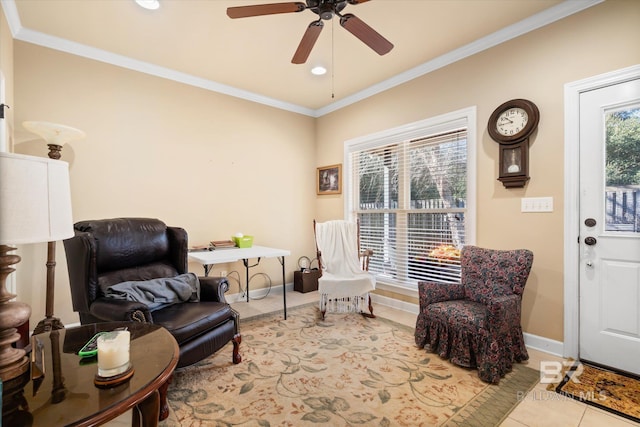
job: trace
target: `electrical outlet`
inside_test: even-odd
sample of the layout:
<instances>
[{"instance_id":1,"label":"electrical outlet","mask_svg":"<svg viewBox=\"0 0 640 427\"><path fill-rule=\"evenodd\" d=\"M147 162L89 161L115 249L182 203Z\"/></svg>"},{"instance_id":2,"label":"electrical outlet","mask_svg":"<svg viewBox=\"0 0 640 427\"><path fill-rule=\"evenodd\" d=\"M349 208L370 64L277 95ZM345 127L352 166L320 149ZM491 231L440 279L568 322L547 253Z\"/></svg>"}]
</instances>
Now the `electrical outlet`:
<instances>
[{"instance_id":1,"label":"electrical outlet","mask_svg":"<svg viewBox=\"0 0 640 427\"><path fill-rule=\"evenodd\" d=\"M227 271L223 270L222 269L219 273L220 277L226 277L227 275Z\"/></svg>"},{"instance_id":2,"label":"electrical outlet","mask_svg":"<svg viewBox=\"0 0 640 427\"><path fill-rule=\"evenodd\" d=\"M521 212L553 212L553 197L537 197L533 198L521 198Z\"/></svg>"}]
</instances>

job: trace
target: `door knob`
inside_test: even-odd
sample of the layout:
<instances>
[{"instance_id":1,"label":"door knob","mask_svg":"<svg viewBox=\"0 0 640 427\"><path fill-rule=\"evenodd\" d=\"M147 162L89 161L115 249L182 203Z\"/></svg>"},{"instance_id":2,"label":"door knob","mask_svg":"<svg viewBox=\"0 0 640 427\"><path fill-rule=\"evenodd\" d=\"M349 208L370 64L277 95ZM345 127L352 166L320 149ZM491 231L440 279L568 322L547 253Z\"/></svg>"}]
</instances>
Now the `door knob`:
<instances>
[{"instance_id":1,"label":"door knob","mask_svg":"<svg viewBox=\"0 0 640 427\"><path fill-rule=\"evenodd\" d=\"M587 245L591 246L596 244L597 242L596 238L589 236L584 239L584 243Z\"/></svg>"}]
</instances>

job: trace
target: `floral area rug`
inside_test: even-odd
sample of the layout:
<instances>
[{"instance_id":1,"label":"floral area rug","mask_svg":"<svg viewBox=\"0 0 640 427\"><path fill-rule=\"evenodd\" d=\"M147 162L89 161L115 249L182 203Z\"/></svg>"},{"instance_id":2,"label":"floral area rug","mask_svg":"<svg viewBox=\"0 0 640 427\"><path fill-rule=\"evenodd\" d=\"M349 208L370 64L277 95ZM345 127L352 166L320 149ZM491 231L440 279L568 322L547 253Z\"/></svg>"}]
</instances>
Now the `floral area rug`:
<instances>
[{"instance_id":1,"label":"floral area rug","mask_svg":"<svg viewBox=\"0 0 640 427\"><path fill-rule=\"evenodd\" d=\"M412 328L379 317L371 319L355 314L327 314L325 321L321 321L318 307L314 304L289 309L287 320L283 320L281 313L241 321L242 343L240 347L243 360L239 365L232 365L230 345L197 364L176 371L168 392L170 415L160 426L393 426L498 425L518 403L518 397L530 390L538 381L538 372L519 364L497 386L484 383L477 377L477 372L455 366L415 346Z\"/></svg>"},{"instance_id":2,"label":"floral area rug","mask_svg":"<svg viewBox=\"0 0 640 427\"><path fill-rule=\"evenodd\" d=\"M600 408L640 423L640 379L625 375L595 366L575 361L573 365L564 370L564 379L558 384L550 385L548 388L577 400Z\"/></svg>"}]
</instances>

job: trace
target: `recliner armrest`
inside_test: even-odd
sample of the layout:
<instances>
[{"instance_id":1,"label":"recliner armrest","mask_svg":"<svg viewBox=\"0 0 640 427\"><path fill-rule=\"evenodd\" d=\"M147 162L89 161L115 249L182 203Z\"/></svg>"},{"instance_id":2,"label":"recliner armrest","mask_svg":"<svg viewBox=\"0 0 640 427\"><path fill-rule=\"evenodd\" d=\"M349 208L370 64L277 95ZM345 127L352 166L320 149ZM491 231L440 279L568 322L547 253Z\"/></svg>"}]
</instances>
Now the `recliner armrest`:
<instances>
[{"instance_id":1,"label":"recliner armrest","mask_svg":"<svg viewBox=\"0 0 640 427\"><path fill-rule=\"evenodd\" d=\"M90 307L90 314L100 319L107 321L133 321L153 323L151 314L147 306L139 302L130 301L111 298L100 297L93 302Z\"/></svg>"},{"instance_id":2,"label":"recliner armrest","mask_svg":"<svg viewBox=\"0 0 640 427\"><path fill-rule=\"evenodd\" d=\"M200 284L200 299L203 301L212 301L216 302L227 303L224 294L229 288L229 283L226 277L198 277Z\"/></svg>"}]
</instances>

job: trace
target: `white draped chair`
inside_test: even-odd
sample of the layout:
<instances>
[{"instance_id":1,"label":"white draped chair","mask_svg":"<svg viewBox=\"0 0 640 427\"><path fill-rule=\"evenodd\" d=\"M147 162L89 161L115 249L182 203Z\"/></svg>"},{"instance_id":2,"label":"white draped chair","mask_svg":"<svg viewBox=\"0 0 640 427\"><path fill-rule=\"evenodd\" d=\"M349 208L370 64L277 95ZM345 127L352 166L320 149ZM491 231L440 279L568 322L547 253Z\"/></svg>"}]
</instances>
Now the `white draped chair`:
<instances>
[{"instance_id":1,"label":"white draped chair","mask_svg":"<svg viewBox=\"0 0 640 427\"><path fill-rule=\"evenodd\" d=\"M314 219L314 229L318 261L321 275L318 281L318 289L320 296L320 309L323 321L327 312L356 312L368 317L374 317L370 294L375 288L375 277L367 271L369 266L369 260L374 251L360 249L359 222L352 222L341 220L336 220L318 223ZM368 309L369 313L364 312Z\"/></svg>"}]
</instances>

